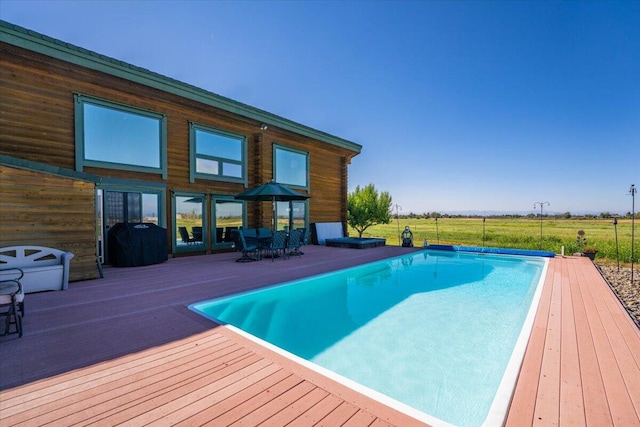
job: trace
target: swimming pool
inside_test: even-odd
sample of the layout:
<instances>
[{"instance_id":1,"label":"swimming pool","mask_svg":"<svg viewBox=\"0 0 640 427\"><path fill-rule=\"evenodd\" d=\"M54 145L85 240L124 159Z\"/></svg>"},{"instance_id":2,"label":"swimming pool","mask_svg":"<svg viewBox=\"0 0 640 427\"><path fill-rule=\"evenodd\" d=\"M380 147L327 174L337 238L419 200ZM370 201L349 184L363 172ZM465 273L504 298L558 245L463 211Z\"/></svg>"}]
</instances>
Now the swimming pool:
<instances>
[{"instance_id":1,"label":"swimming pool","mask_svg":"<svg viewBox=\"0 0 640 427\"><path fill-rule=\"evenodd\" d=\"M190 308L218 322L226 323L289 352L324 373L333 372L348 385L430 424L470 426L502 424L518 373L536 310L547 261L541 258L424 250L407 255L242 294L194 304Z\"/></svg>"}]
</instances>

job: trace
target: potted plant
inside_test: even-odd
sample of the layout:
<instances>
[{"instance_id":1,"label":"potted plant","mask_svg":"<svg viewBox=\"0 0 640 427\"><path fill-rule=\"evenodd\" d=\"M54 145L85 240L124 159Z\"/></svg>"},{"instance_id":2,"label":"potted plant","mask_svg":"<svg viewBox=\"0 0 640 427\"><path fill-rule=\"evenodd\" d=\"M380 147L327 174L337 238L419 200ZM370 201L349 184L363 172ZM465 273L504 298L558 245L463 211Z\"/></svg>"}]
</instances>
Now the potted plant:
<instances>
[{"instance_id":1,"label":"potted plant","mask_svg":"<svg viewBox=\"0 0 640 427\"><path fill-rule=\"evenodd\" d=\"M598 251L595 247L587 245L587 239L583 230L579 230L577 234L576 243L580 250L579 255L587 257L593 261Z\"/></svg>"},{"instance_id":2,"label":"potted plant","mask_svg":"<svg viewBox=\"0 0 640 427\"><path fill-rule=\"evenodd\" d=\"M582 250L582 252L583 256L587 256L589 258L593 261L598 251L595 247L591 246L585 246Z\"/></svg>"}]
</instances>

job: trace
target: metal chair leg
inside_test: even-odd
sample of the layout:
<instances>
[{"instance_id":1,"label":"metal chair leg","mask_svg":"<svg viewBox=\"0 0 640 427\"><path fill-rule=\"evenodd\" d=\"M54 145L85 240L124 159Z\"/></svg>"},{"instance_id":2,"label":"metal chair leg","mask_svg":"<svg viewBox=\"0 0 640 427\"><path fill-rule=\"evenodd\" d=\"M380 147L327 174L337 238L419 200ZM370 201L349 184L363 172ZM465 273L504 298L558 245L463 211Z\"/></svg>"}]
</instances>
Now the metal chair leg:
<instances>
[{"instance_id":1,"label":"metal chair leg","mask_svg":"<svg viewBox=\"0 0 640 427\"><path fill-rule=\"evenodd\" d=\"M16 326L18 334L18 336L20 339L23 335L22 321L22 317L16 310L14 316L15 316Z\"/></svg>"},{"instance_id":2,"label":"metal chair leg","mask_svg":"<svg viewBox=\"0 0 640 427\"><path fill-rule=\"evenodd\" d=\"M18 312L18 305L14 300L8 308L8 311L4 314L6 318L5 321L5 331L3 335L7 335L11 334L18 333L19 337L23 337L22 322L22 318ZM15 325L16 329L16 332L11 332L11 325Z\"/></svg>"}]
</instances>

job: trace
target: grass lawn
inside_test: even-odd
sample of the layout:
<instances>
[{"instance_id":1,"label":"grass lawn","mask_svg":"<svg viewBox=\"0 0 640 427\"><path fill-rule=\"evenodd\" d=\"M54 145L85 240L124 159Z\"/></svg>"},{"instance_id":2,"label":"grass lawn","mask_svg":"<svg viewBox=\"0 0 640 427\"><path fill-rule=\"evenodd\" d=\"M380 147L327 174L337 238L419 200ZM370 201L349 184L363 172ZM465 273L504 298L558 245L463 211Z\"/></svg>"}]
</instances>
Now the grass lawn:
<instances>
[{"instance_id":1,"label":"grass lawn","mask_svg":"<svg viewBox=\"0 0 640 427\"><path fill-rule=\"evenodd\" d=\"M405 226L409 226L413 233L415 246L421 246L426 238L429 243L528 249L540 249L560 253L563 245L565 254L570 255L581 250L576 241L579 230L583 230L588 246L595 247L598 251L595 259L600 262L616 263L616 239L614 227L611 219L568 219L542 218L542 239L540 239L541 221L537 219L523 218L487 218L483 224L483 218L442 218L436 219L412 218L400 218L398 222L394 217L390 224L378 225L368 228L362 237L385 237L388 245L400 245L399 237ZM619 219L617 227L619 260L623 265L631 262L631 219ZM640 230L636 227L634 252L637 261L640 251ZM357 232L350 228L349 236L358 236Z\"/></svg>"}]
</instances>

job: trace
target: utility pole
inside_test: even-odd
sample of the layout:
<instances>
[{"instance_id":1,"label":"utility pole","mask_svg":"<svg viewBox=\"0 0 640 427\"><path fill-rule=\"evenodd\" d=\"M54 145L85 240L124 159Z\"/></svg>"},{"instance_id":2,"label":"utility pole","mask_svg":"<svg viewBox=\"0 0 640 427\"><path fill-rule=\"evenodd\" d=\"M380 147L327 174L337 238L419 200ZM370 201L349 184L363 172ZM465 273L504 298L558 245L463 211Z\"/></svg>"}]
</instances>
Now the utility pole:
<instances>
[{"instance_id":1,"label":"utility pole","mask_svg":"<svg viewBox=\"0 0 640 427\"><path fill-rule=\"evenodd\" d=\"M536 206L540 205L540 238L539 249L542 249L542 222L543 212L543 208L545 205L550 206L550 202L534 202L534 209L536 209Z\"/></svg>"},{"instance_id":2,"label":"utility pole","mask_svg":"<svg viewBox=\"0 0 640 427\"><path fill-rule=\"evenodd\" d=\"M612 221L614 226L615 237L616 245L616 253L617 265L617 269L618 273L620 271L619 254L618 235L617 231L618 217L614 216Z\"/></svg>"},{"instance_id":3,"label":"utility pole","mask_svg":"<svg viewBox=\"0 0 640 427\"><path fill-rule=\"evenodd\" d=\"M635 217L635 195L637 192L636 186L632 184L629 191L632 197L632 209L631 216L632 220L631 237L631 283L633 286L634 266L635 257L634 254L634 239Z\"/></svg>"}]
</instances>

